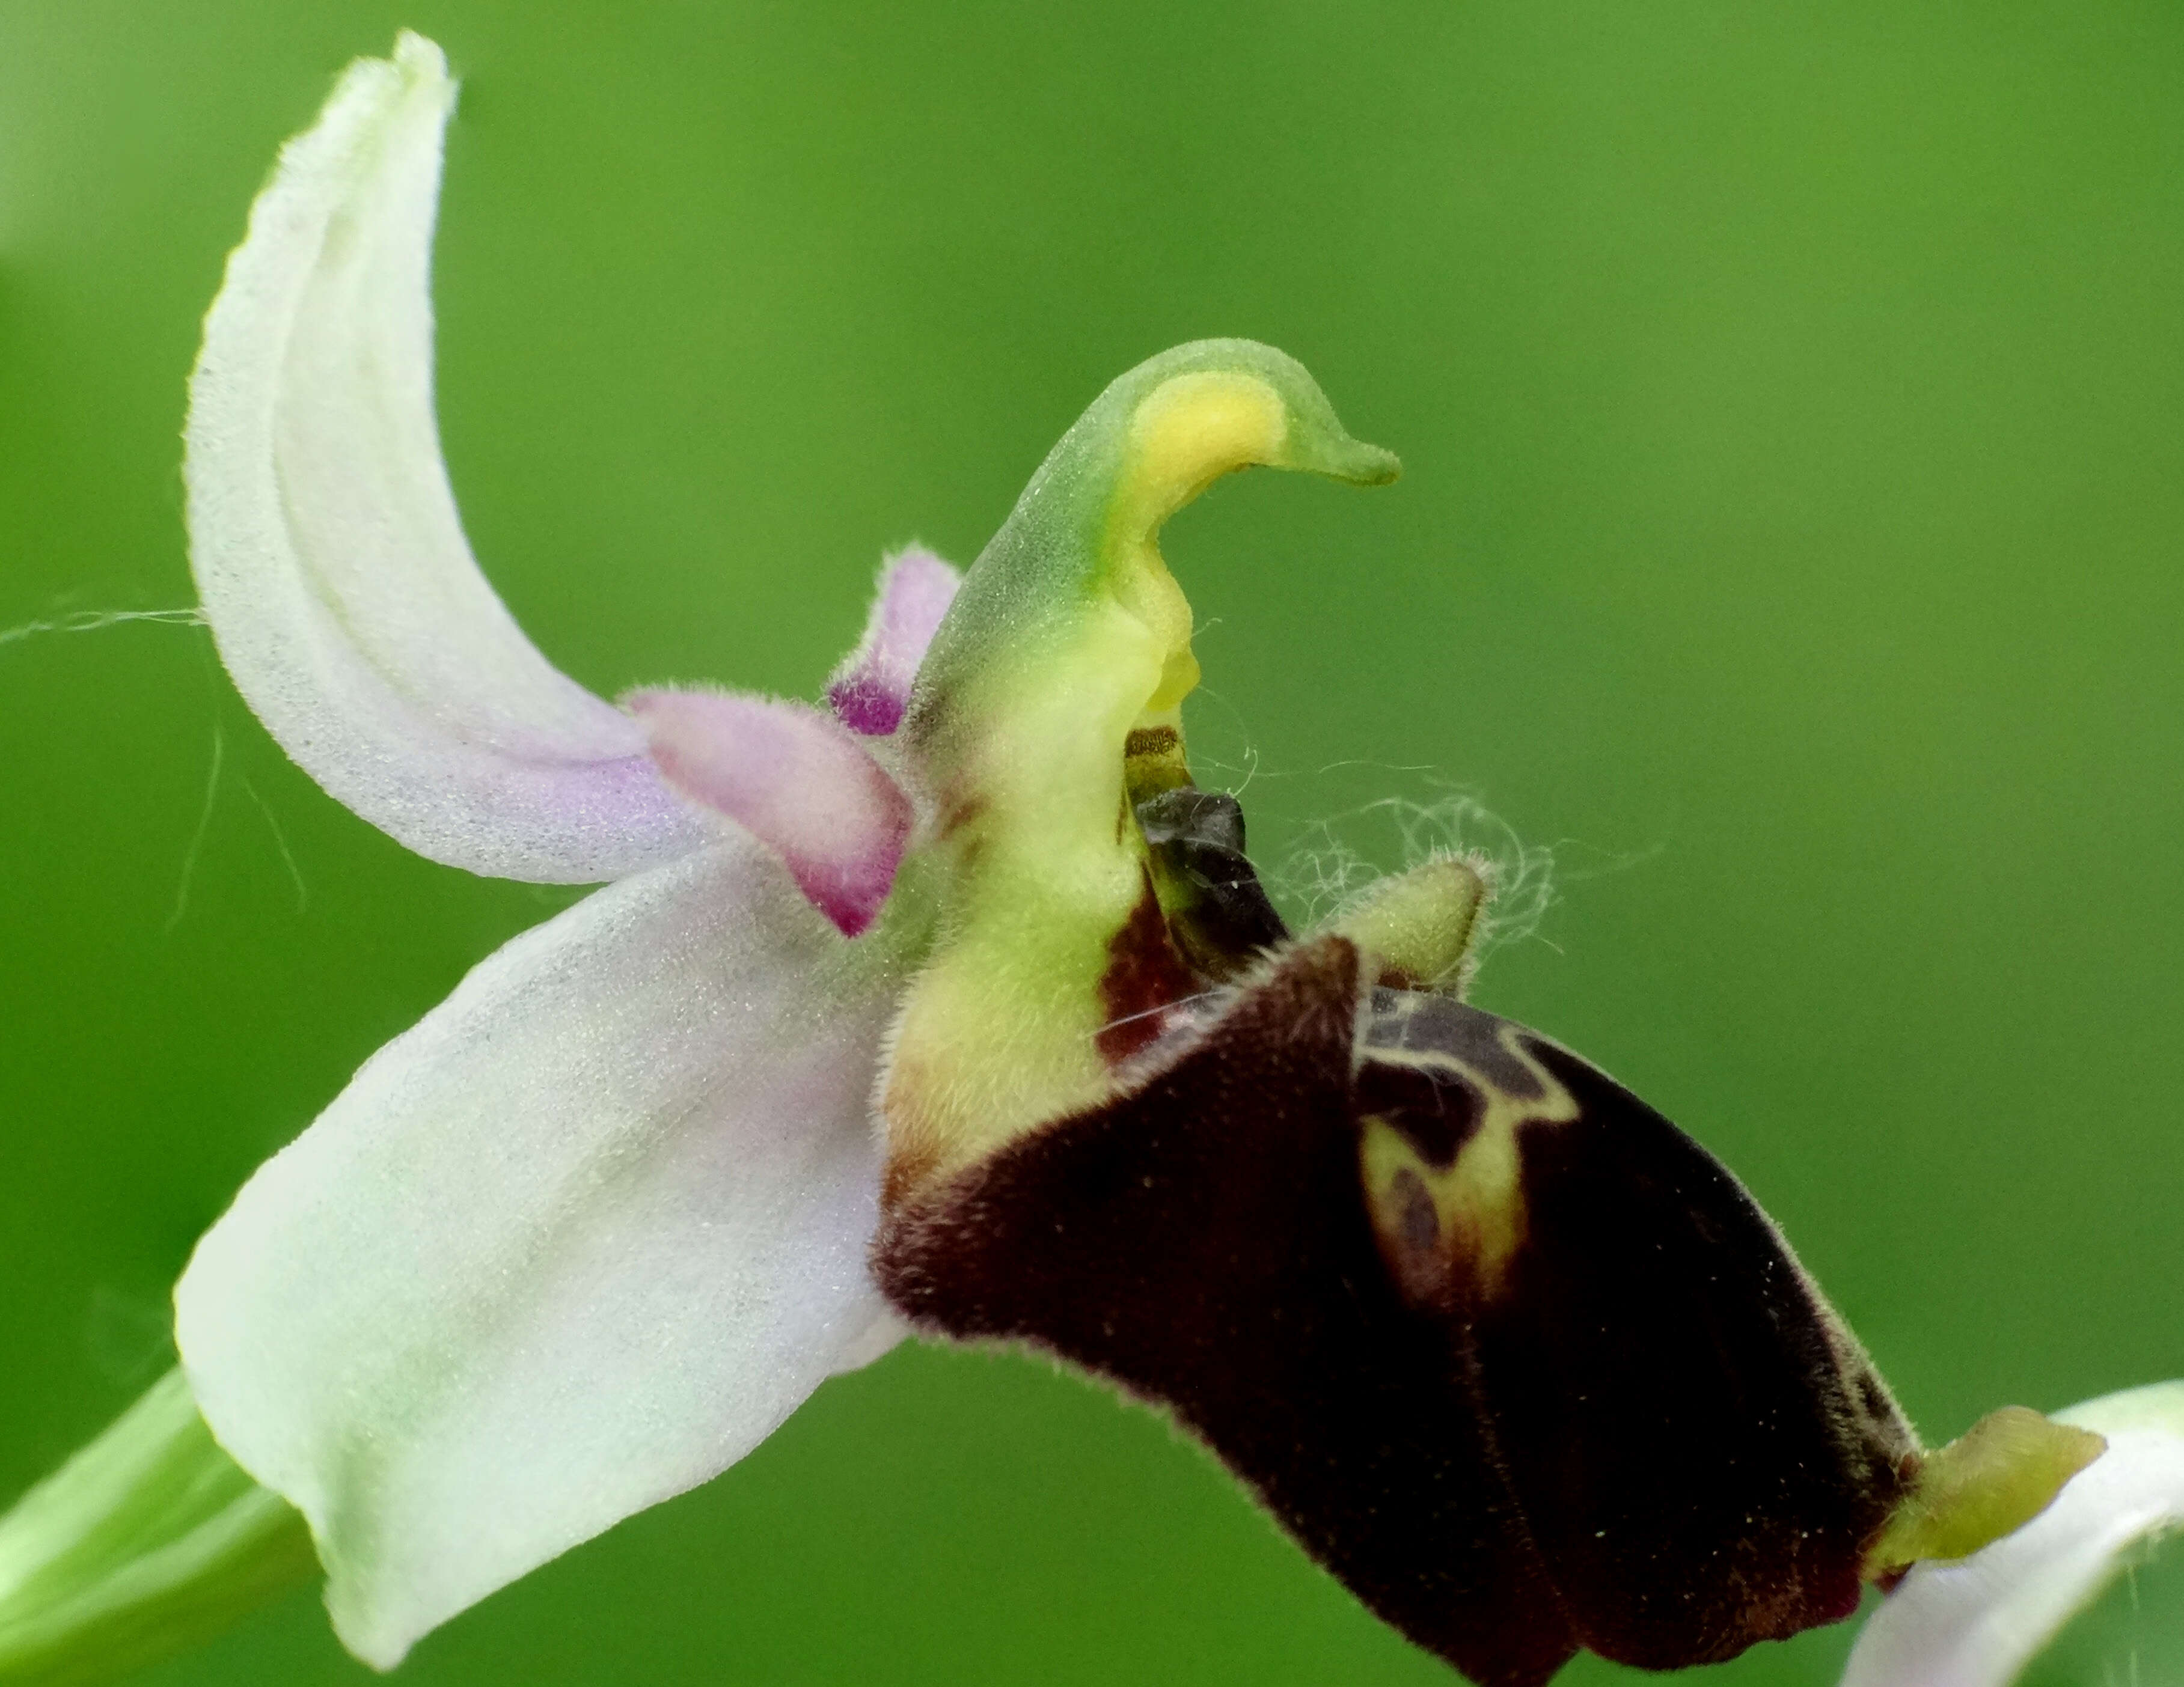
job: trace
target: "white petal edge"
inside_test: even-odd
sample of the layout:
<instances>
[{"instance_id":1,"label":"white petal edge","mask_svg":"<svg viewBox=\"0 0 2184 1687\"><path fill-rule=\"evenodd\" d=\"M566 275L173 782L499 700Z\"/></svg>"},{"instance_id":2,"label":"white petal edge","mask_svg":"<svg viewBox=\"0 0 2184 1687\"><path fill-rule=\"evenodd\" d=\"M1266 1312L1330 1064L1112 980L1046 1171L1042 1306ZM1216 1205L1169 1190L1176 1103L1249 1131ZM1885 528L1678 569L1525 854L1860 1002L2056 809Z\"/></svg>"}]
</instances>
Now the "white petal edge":
<instances>
[{"instance_id":1,"label":"white petal edge","mask_svg":"<svg viewBox=\"0 0 2184 1687\"><path fill-rule=\"evenodd\" d=\"M853 944L839 936L756 843L738 840L606 888L488 958L435 1011L374 1056L315 1124L260 1169L200 1244L176 1290L177 1338L188 1379L214 1435L244 1468L304 1513L328 1573L327 1604L343 1641L365 1662L391 1668L416 1638L504 1584L628 1515L707 1479L755 1446L827 1375L874 1358L902 1333L867 1276L882 1159L868 1105L881 1040L903 982L883 931Z\"/></svg>"},{"instance_id":2,"label":"white petal edge","mask_svg":"<svg viewBox=\"0 0 2184 1687\"><path fill-rule=\"evenodd\" d=\"M2184 1523L2184 1383L2171 1382L2109 1395L2052 1415L2059 1421L2106 1435L2109 1449L2070 1481L2047 1510L2011 1534L1962 1561L1915 1566L1869 1618L1848 1660L1841 1687L2005 1687L2102 1591L2137 1545Z\"/></svg>"},{"instance_id":3,"label":"white petal edge","mask_svg":"<svg viewBox=\"0 0 2184 1687\"><path fill-rule=\"evenodd\" d=\"M344 74L315 125L286 146L210 311L192 383L185 467L192 568L223 660L249 704L291 755L337 799L420 854L481 873L538 881L586 882L625 876L700 847L708 832L658 780L635 722L554 669L525 637L480 572L465 539L440 452L433 403L430 262L444 129L457 92L437 46L404 32L391 60L359 60Z\"/></svg>"}]
</instances>

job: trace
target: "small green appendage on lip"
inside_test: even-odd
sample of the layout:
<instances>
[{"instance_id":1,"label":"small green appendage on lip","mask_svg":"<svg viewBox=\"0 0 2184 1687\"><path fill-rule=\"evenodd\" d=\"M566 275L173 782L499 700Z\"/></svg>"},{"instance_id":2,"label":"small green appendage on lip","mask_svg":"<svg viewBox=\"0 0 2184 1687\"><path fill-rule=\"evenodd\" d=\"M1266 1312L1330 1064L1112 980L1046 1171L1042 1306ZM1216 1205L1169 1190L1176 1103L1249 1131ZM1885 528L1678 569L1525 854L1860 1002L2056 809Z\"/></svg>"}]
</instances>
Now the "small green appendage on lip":
<instances>
[{"instance_id":1,"label":"small green appendage on lip","mask_svg":"<svg viewBox=\"0 0 2184 1687\"><path fill-rule=\"evenodd\" d=\"M2005 1406L1986 1415L1955 1441L1925 1455L1912 1490L1865 1556L1867 1578L1888 1585L1917 1561L1962 1559L2016 1530L2045 1510L2068 1480L2098 1456L2107 1445L2102 1435L2052 1420L2023 1406Z\"/></svg>"}]
</instances>

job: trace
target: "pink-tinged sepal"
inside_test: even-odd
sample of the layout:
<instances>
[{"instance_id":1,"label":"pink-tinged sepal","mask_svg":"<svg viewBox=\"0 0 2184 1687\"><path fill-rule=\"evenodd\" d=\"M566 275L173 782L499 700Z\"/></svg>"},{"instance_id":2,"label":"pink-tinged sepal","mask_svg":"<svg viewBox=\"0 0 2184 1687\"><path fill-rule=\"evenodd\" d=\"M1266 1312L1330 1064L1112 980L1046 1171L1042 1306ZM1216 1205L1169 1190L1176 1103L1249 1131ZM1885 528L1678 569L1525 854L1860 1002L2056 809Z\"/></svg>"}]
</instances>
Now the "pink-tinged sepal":
<instances>
[{"instance_id":1,"label":"pink-tinged sepal","mask_svg":"<svg viewBox=\"0 0 2184 1687\"><path fill-rule=\"evenodd\" d=\"M428 281L443 132L456 93L438 47L405 32L390 60L360 60L346 73L318 124L285 148L210 312L192 384L185 467L191 565L220 656L250 706L283 748L332 795L420 855L480 874L579 884L630 876L703 847L707 828L654 777L641 734L626 716L554 668L515 624L471 555L442 459L432 402L432 323Z\"/></svg>"},{"instance_id":2,"label":"pink-tinged sepal","mask_svg":"<svg viewBox=\"0 0 2184 1687\"><path fill-rule=\"evenodd\" d=\"M961 581L958 571L932 552L915 545L885 560L863 639L830 679L826 694L835 715L851 731L863 736L888 736L897 729L905 714L916 672Z\"/></svg>"},{"instance_id":3,"label":"pink-tinged sepal","mask_svg":"<svg viewBox=\"0 0 2184 1687\"><path fill-rule=\"evenodd\" d=\"M726 693L647 689L627 695L623 704L645 729L653 760L670 786L688 800L736 822L777 854L807 899L849 937L867 928L887 899L911 832L914 812L908 797L844 726L810 705Z\"/></svg>"}]
</instances>

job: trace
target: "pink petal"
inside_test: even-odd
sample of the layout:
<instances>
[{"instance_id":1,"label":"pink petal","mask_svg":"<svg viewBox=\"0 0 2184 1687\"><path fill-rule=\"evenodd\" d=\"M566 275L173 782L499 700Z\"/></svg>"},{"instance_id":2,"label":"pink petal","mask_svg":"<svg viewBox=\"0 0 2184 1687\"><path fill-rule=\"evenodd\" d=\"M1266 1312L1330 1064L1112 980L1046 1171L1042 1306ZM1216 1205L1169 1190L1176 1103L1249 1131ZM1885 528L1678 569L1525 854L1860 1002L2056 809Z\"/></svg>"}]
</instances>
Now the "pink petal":
<instances>
[{"instance_id":1,"label":"pink petal","mask_svg":"<svg viewBox=\"0 0 2184 1687\"><path fill-rule=\"evenodd\" d=\"M846 935L855 936L868 925L887 897L911 829L914 812L907 796L845 727L808 705L728 693L653 689L630 693L623 705L647 731L653 760L671 786L688 799L737 821L777 854L806 896Z\"/></svg>"},{"instance_id":2,"label":"pink petal","mask_svg":"<svg viewBox=\"0 0 2184 1687\"><path fill-rule=\"evenodd\" d=\"M853 732L867 736L888 736L900 725L919 665L961 582L959 571L930 551L913 546L885 560L863 640L828 682L827 699L837 716Z\"/></svg>"}]
</instances>

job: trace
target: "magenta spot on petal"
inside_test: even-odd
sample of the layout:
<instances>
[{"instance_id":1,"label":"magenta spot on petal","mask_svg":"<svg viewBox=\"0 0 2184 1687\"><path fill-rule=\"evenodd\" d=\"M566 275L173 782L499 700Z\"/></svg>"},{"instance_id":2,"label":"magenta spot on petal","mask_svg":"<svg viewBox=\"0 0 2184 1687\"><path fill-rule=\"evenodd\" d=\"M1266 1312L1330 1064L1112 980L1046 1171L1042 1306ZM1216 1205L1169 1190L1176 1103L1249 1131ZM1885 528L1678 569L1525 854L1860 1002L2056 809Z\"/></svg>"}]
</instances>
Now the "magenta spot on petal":
<instances>
[{"instance_id":1,"label":"magenta spot on petal","mask_svg":"<svg viewBox=\"0 0 2184 1687\"><path fill-rule=\"evenodd\" d=\"M827 695L834 714L849 729L863 736L887 736L898 729L907 705L907 693L894 692L870 672L859 672L829 686Z\"/></svg>"},{"instance_id":2,"label":"magenta spot on petal","mask_svg":"<svg viewBox=\"0 0 2184 1687\"><path fill-rule=\"evenodd\" d=\"M883 567L878 592L862 642L830 679L827 701L844 726L862 736L886 736L900 727L918 668L961 582L956 570L930 552L914 547L889 560Z\"/></svg>"},{"instance_id":3,"label":"magenta spot on petal","mask_svg":"<svg viewBox=\"0 0 2184 1687\"><path fill-rule=\"evenodd\" d=\"M886 897L883 889L876 896L867 893L858 894L844 894L834 888L800 880L800 887L814 905L846 937L855 938L872 924Z\"/></svg>"},{"instance_id":4,"label":"magenta spot on petal","mask_svg":"<svg viewBox=\"0 0 2184 1687\"><path fill-rule=\"evenodd\" d=\"M784 850L783 861L807 899L847 937L856 937L873 921L887 900L908 838L911 816L906 800L884 820L878 834L866 840L857 854L821 859Z\"/></svg>"}]
</instances>

